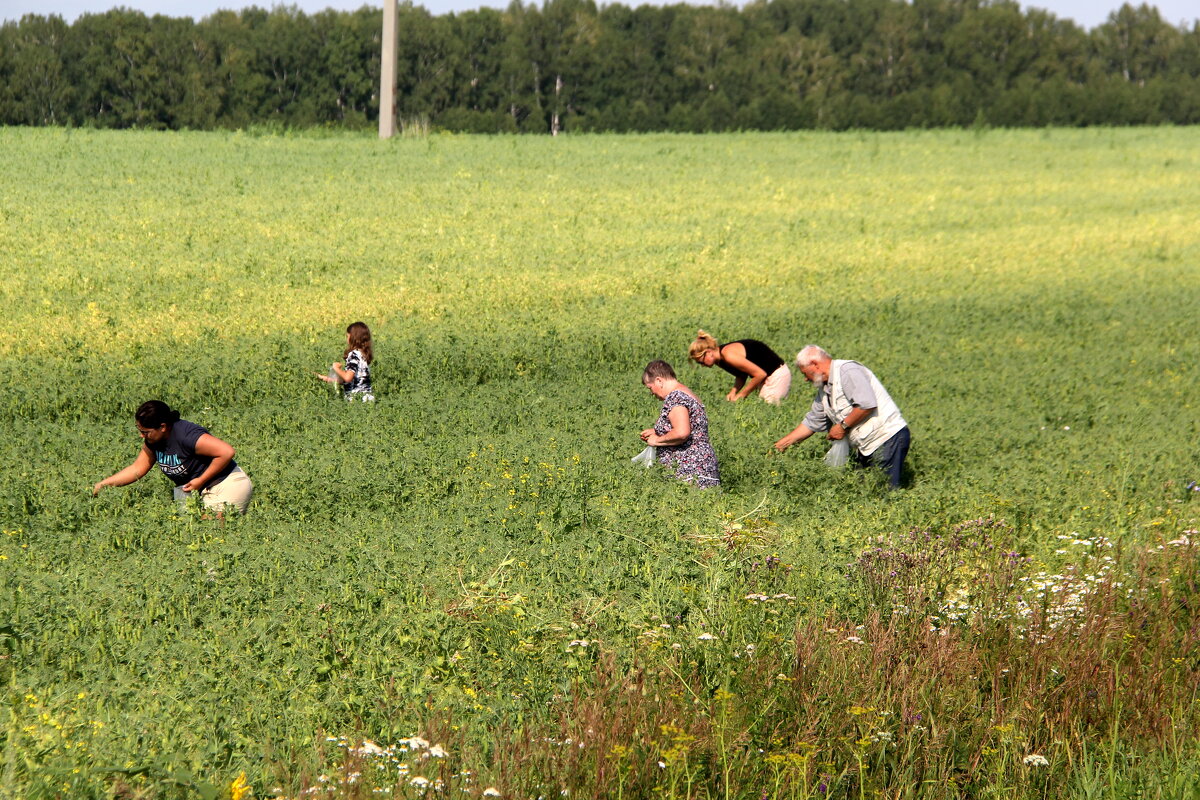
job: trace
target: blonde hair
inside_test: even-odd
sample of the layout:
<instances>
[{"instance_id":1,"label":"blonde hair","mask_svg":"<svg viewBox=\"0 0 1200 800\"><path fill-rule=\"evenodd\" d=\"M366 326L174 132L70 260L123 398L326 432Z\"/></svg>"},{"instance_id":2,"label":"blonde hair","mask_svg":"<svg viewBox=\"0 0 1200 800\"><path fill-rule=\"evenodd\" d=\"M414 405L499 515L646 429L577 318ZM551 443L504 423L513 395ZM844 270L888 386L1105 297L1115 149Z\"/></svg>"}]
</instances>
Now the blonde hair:
<instances>
[{"instance_id":1,"label":"blonde hair","mask_svg":"<svg viewBox=\"0 0 1200 800\"><path fill-rule=\"evenodd\" d=\"M710 350L720 350L720 346L716 339L704 330L699 329L696 338L691 344L688 351L689 357L693 362L699 362L701 356L706 352Z\"/></svg>"}]
</instances>

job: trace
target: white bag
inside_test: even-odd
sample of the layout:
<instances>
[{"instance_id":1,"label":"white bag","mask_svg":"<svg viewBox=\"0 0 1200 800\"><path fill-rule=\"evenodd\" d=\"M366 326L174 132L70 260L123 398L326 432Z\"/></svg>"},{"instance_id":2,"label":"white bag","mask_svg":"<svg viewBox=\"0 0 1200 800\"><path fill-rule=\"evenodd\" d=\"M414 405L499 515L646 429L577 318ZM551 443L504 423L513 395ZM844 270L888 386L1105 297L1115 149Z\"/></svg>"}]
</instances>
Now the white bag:
<instances>
[{"instance_id":1,"label":"white bag","mask_svg":"<svg viewBox=\"0 0 1200 800\"><path fill-rule=\"evenodd\" d=\"M656 447L652 446L648 446L637 455L631 458L631 462L636 465L642 466L648 468L652 466L656 460Z\"/></svg>"},{"instance_id":2,"label":"white bag","mask_svg":"<svg viewBox=\"0 0 1200 800\"><path fill-rule=\"evenodd\" d=\"M849 458L849 443L847 438L843 437L844 438L834 441L824 458L825 463L831 467L841 467L845 465Z\"/></svg>"}]
</instances>

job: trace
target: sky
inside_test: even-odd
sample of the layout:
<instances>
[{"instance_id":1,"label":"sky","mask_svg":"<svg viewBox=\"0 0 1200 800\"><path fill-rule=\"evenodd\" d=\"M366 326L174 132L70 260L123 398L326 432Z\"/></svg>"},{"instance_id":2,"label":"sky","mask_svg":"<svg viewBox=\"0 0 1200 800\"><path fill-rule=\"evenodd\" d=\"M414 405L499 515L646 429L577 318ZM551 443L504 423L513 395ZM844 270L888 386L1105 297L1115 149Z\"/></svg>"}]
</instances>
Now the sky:
<instances>
[{"instance_id":1,"label":"sky","mask_svg":"<svg viewBox=\"0 0 1200 800\"><path fill-rule=\"evenodd\" d=\"M0 0L0 20L15 20L28 13L58 14L70 23L83 13L97 13L119 6L142 11L148 15L157 14L179 17L202 18L220 9L237 9L255 5L266 9L276 5L296 6L309 13L325 9L354 10L366 5L381 5L382 0L371 3L360 0L296 0L280 3L275 0ZM1035 0L1021 3L1024 8L1035 7L1045 9L1060 18L1070 18L1089 30L1105 22L1110 13L1122 5L1123 0ZM1189 28L1200 16L1200 0L1159 0L1152 3L1167 22L1174 24L1185 23ZM464 11L484 6L503 8L508 5L507 0L413 0L414 4L423 6L434 14ZM643 0L620 0L627 6L643 5Z\"/></svg>"}]
</instances>

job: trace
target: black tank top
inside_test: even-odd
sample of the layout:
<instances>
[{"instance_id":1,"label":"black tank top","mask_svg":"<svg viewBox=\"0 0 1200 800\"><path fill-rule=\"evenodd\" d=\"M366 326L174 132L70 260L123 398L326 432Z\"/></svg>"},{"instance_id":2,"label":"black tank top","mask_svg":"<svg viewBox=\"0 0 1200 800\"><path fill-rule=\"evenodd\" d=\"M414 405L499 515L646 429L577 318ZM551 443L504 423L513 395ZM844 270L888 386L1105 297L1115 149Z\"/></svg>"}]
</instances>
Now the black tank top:
<instances>
[{"instance_id":1,"label":"black tank top","mask_svg":"<svg viewBox=\"0 0 1200 800\"><path fill-rule=\"evenodd\" d=\"M769 376L780 367L784 365L783 361L771 348L761 341L750 339L743 339L721 345L721 349L730 344L742 344L745 349L747 360L759 367ZM722 361L718 365L727 372L735 377L746 376L744 372L728 365Z\"/></svg>"}]
</instances>

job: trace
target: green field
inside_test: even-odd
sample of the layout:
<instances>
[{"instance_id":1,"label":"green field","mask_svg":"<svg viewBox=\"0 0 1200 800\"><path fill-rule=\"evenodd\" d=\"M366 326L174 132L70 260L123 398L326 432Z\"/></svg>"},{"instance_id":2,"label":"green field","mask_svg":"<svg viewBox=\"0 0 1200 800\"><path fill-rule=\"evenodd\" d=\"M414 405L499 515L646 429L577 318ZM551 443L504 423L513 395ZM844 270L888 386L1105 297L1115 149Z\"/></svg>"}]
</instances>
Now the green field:
<instances>
[{"instance_id":1,"label":"green field","mask_svg":"<svg viewBox=\"0 0 1200 800\"><path fill-rule=\"evenodd\" d=\"M1198 790L1200 562L1184 533L1197 527L1200 355L1200 136L1194 128L1162 129L526 137L436 136L380 142L368 136L0 130L0 267L2 271L0 536L0 797L240 797L253 796L402 797L445 796L590 797L1181 797ZM799 374L783 407L723 402L728 376L687 364L686 347L700 326L722 339L760 337L788 358L810 341L874 369L913 428L911 488L888 494L871 475L827 469L818 439L777 456L769 446L800 421L811 395ZM175 511L162 475L91 498L91 484L132 461L139 445L131 413L157 397L234 445L257 490L250 514L223 526ZM652 358L667 358L707 404L724 488L699 492L629 465L659 407L638 380ZM375 407L345 405L311 375L341 356L345 325L362 318L375 332ZM416 735L444 748L444 759L401 743Z\"/></svg>"}]
</instances>

